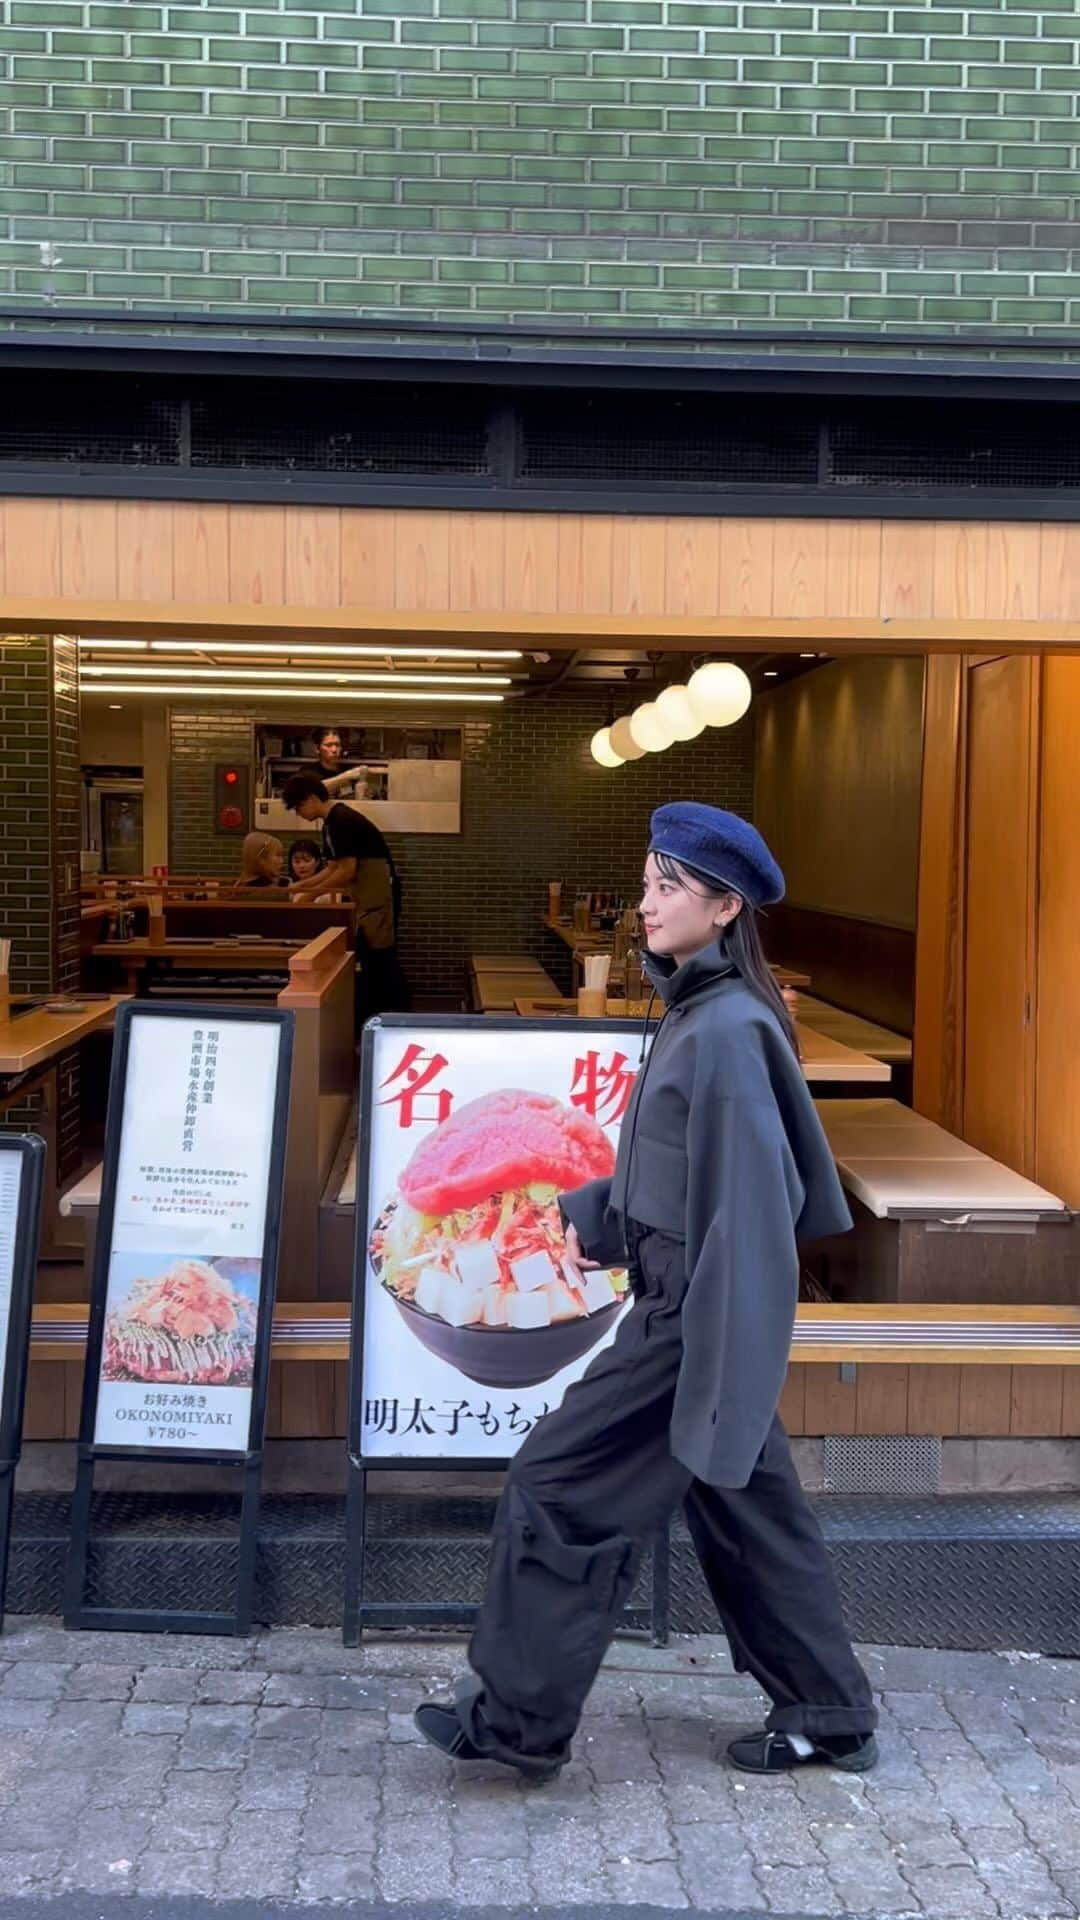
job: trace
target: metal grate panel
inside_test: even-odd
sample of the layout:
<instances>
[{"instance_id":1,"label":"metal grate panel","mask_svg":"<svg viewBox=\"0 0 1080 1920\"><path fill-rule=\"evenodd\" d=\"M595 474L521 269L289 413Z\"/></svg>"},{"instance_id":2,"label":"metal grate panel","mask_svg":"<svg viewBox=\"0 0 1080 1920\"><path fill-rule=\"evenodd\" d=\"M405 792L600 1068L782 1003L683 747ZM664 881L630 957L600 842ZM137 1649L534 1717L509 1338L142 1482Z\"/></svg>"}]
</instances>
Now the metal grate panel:
<instances>
[{"instance_id":1,"label":"metal grate panel","mask_svg":"<svg viewBox=\"0 0 1080 1920\"><path fill-rule=\"evenodd\" d=\"M823 1439L823 1485L826 1493L896 1496L939 1492L941 1483L942 1442L938 1437L897 1435L867 1436L831 1435Z\"/></svg>"},{"instance_id":2,"label":"metal grate panel","mask_svg":"<svg viewBox=\"0 0 1080 1920\"><path fill-rule=\"evenodd\" d=\"M618 485L813 485L818 471L818 424L813 410L794 402L780 410L769 404L750 407L713 396L650 398L639 397L632 402L600 398L564 403L526 404L522 412L520 470L524 478L553 481L586 478Z\"/></svg>"},{"instance_id":3,"label":"metal grate panel","mask_svg":"<svg viewBox=\"0 0 1080 1920\"><path fill-rule=\"evenodd\" d=\"M245 382L224 394L217 392L194 398L191 414L191 463L194 468L264 469L335 474L412 474L482 476L488 472L486 401L481 395L427 394L403 388L380 394L358 386L283 386L277 383Z\"/></svg>"}]
</instances>

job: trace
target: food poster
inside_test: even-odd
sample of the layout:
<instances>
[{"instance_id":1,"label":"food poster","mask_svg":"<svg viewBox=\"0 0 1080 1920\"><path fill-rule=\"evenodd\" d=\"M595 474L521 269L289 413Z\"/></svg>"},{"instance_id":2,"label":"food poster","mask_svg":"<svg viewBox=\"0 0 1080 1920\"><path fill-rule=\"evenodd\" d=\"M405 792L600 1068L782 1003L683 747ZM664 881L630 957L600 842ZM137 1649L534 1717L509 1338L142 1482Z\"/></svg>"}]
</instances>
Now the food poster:
<instances>
[{"instance_id":1,"label":"food poster","mask_svg":"<svg viewBox=\"0 0 1080 1920\"><path fill-rule=\"evenodd\" d=\"M6 1383L7 1358L10 1329L22 1169L22 1154L5 1150L0 1153L0 1409L3 1408Z\"/></svg>"},{"instance_id":2,"label":"food poster","mask_svg":"<svg viewBox=\"0 0 1080 1920\"><path fill-rule=\"evenodd\" d=\"M215 1018L210 1008L205 1017L133 1016L131 1020L94 1439L97 1445L242 1453L248 1446L280 1034L277 1023Z\"/></svg>"},{"instance_id":3,"label":"food poster","mask_svg":"<svg viewBox=\"0 0 1080 1920\"><path fill-rule=\"evenodd\" d=\"M612 1338L630 1295L625 1271L589 1273L581 1285L564 1258L563 1230L556 1195L613 1172L619 1133L638 1070L642 1030L613 1024L522 1030L465 1024L443 1028L396 1026L370 1029L365 1041L373 1050L370 1094L360 1122L361 1151L368 1154L366 1232L358 1238L358 1258L365 1259L361 1450L365 1458L506 1459Z\"/></svg>"}]
</instances>

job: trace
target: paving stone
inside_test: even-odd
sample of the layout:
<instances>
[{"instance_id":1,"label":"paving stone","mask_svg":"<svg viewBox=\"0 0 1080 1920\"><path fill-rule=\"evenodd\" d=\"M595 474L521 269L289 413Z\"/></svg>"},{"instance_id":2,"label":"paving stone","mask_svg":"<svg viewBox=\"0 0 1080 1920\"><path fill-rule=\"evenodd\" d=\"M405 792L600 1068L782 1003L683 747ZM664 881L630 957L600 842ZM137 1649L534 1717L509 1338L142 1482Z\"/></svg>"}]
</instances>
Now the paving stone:
<instances>
[{"instance_id":1,"label":"paving stone","mask_svg":"<svg viewBox=\"0 0 1080 1920\"><path fill-rule=\"evenodd\" d=\"M300 1671L273 1673L266 1680L262 1700L263 1706L268 1709L278 1707L303 1708L324 1708L327 1703L328 1675Z\"/></svg>"},{"instance_id":2,"label":"paving stone","mask_svg":"<svg viewBox=\"0 0 1080 1920\"><path fill-rule=\"evenodd\" d=\"M219 1884L219 1862L213 1854L146 1850L135 1865L134 1879L138 1892L146 1894L189 1894L211 1897L217 1895Z\"/></svg>"},{"instance_id":3,"label":"paving stone","mask_svg":"<svg viewBox=\"0 0 1080 1920\"><path fill-rule=\"evenodd\" d=\"M141 1704L132 1703L123 1708L122 1726L124 1731L132 1735L177 1736L186 1730L188 1722L188 1708L182 1705L149 1703Z\"/></svg>"},{"instance_id":4,"label":"paving stone","mask_svg":"<svg viewBox=\"0 0 1080 1920\"><path fill-rule=\"evenodd\" d=\"M147 1668L138 1674L133 1697L135 1701L188 1705L194 1701L198 1691L200 1676L197 1671L180 1667L161 1666Z\"/></svg>"},{"instance_id":5,"label":"paving stone","mask_svg":"<svg viewBox=\"0 0 1080 1920\"><path fill-rule=\"evenodd\" d=\"M960 1866L934 1868L912 1869L905 1877L923 1912L947 1920L954 1915L957 1920L978 1920L978 1916L996 1916L999 1910L994 1897L974 1870Z\"/></svg>"},{"instance_id":6,"label":"paving stone","mask_svg":"<svg viewBox=\"0 0 1080 1920\"><path fill-rule=\"evenodd\" d=\"M883 1702L888 1712L900 1726L921 1729L936 1729L951 1733L955 1732L956 1723L945 1702L938 1694L926 1692L888 1692L883 1695Z\"/></svg>"},{"instance_id":7,"label":"paving stone","mask_svg":"<svg viewBox=\"0 0 1080 1920\"><path fill-rule=\"evenodd\" d=\"M59 1874L62 1856L58 1849L11 1850L0 1847L0 1885L7 1896L51 1891Z\"/></svg>"},{"instance_id":8,"label":"paving stone","mask_svg":"<svg viewBox=\"0 0 1080 1920\"><path fill-rule=\"evenodd\" d=\"M452 1864L449 1816L436 1811L431 1814L414 1814L407 1818L386 1819L381 1825L375 1861L375 1873L382 1898L388 1901L402 1900L423 1901L449 1884Z\"/></svg>"},{"instance_id":9,"label":"paving stone","mask_svg":"<svg viewBox=\"0 0 1080 1920\"><path fill-rule=\"evenodd\" d=\"M235 1807L237 1795L235 1782L217 1772L171 1772L161 1794L162 1811L173 1811L179 1820L206 1821L214 1822L225 1821Z\"/></svg>"},{"instance_id":10,"label":"paving stone","mask_svg":"<svg viewBox=\"0 0 1080 1920\"><path fill-rule=\"evenodd\" d=\"M37 1698L13 1698L9 1700L0 1700L0 1737L14 1731L43 1728L48 1725L53 1709L53 1700Z\"/></svg>"},{"instance_id":11,"label":"paving stone","mask_svg":"<svg viewBox=\"0 0 1080 1920\"><path fill-rule=\"evenodd\" d=\"M73 1667L68 1674L65 1689L65 1697L70 1700L104 1701L129 1699L133 1691L136 1678L135 1671L129 1667L86 1664Z\"/></svg>"},{"instance_id":12,"label":"paving stone","mask_svg":"<svg viewBox=\"0 0 1080 1920\"><path fill-rule=\"evenodd\" d=\"M456 1852L473 1859L526 1859L529 1847L529 1830L524 1809L519 1803L519 1797L511 1784L511 1791L496 1796L492 1794L476 1796L466 1790L461 1792L452 1816L452 1837Z\"/></svg>"},{"instance_id":13,"label":"paving stone","mask_svg":"<svg viewBox=\"0 0 1080 1920\"><path fill-rule=\"evenodd\" d=\"M611 1897L619 1903L642 1904L662 1908L687 1908L690 1902L674 1861L641 1860L631 1857L627 1859L607 1862L606 1874Z\"/></svg>"},{"instance_id":14,"label":"paving stone","mask_svg":"<svg viewBox=\"0 0 1080 1920\"><path fill-rule=\"evenodd\" d=\"M310 1855L302 1861L297 1878L297 1890L300 1900L315 1901L372 1900L378 1892L372 1855Z\"/></svg>"},{"instance_id":15,"label":"paving stone","mask_svg":"<svg viewBox=\"0 0 1080 1920\"><path fill-rule=\"evenodd\" d=\"M767 1861L760 1864L758 1871L761 1884L767 1895L771 1911L788 1915L798 1911L811 1912L816 1916L843 1912L843 1904L823 1867L807 1867L775 1866Z\"/></svg>"},{"instance_id":16,"label":"paving stone","mask_svg":"<svg viewBox=\"0 0 1080 1920\"><path fill-rule=\"evenodd\" d=\"M676 1856L682 1881L693 1906L714 1910L719 1904L737 1909L768 1909L768 1897L755 1873L755 1862L750 1852L738 1844L724 1844L730 1839L731 1829L722 1830L720 1847L704 1824L675 1825Z\"/></svg>"},{"instance_id":17,"label":"paving stone","mask_svg":"<svg viewBox=\"0 0 1080 1920\"><path fill-rule=\"evenodd\" d=\"M4 1702L19 1700L55 1700L63 1693L69 1670L66 1666L26 1660L9 1667L0 1683L0 1697Z\"/></svg>"},{"instance_id":18,"label":"paving stone","mask_svg":"<svg viewBox=\"0 0 1080 1920\"><path fill-rule=\"evenodd\" d=\"M310 1771L282 1766L268 1768L251 1764L236 1777L235 1804L238 1809L287 1810L301 1809L305 1806L310 1780Z\"/></svg>"},{"instance_id":19,"label":"paving stone","mask_svg":"<svg viewBox=\"0 0 1080 1920\"><path fill-rule=\"evenodd\" d=\"M104 1735L116 1732L121 1726L126 1707L122 1700L73 1700L65 1697L57 1703L50 1717L49 1728L50 1735L59 1735L80 1743L86 1743L88 1750L92 1750Z\"/></svg>"},{"instance_id":20,"label":"paving stone","mask_svg":"<svg viewBox=\"0 0 1080 1920\"><path fill-rule=\"evenodd\" d=\"M531 1882L526 1862L516 1859L499 1860L485 1857L455 1857L450 1893L455 1904L466 1906L522 1906L531 1899Z\"/></svg>"},{"instance_id":21,"label":"paving stone","mask_svg":"<svg viewBox=\"0 0 1080 1920\"><path fill-rule=\"evenodd\" d=\"M266 1675L260 1671L226 1670L213 1669L199 1676L198 1702L212 1704L256 1704L261 1700L266 1684Z\"/></svg>"},{"instance_id":22,"label":"paving stone","mask_svg":"<svg viewBox=\"0 0 1080 1920\"><path fill-rule=\"evenodd\" d=\"M658 1785L646 1782L628 1786L624 1783L598 1785L595 1797L595 1815L600 1843L609 1861L628 1855L634 1860L644 1862L673 1859L675 1850L666 1801Z\"/></svg>"}]
</instances>

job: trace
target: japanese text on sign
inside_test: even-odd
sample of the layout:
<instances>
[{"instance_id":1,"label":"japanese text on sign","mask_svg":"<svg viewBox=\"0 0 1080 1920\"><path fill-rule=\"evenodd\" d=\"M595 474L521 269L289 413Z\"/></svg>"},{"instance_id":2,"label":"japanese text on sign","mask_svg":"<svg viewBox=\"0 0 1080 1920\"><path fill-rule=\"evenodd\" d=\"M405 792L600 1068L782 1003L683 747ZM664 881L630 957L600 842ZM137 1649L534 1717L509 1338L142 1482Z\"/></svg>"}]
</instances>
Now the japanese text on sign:
<instances>
[{"instance_id":1,"label":"japanese text on sign","mask_svg":"<svg viewBox=\"0 0 1080 1920\"><path fill-rule=\"evenodd\" d=\"M192 1034L183 1129L182 1149L185 1154L194 1152L197 1117L200 1106L209 1108L213 1103L217 1072L220 1030L196 1028Z\"/></svg>"}]
</instances>

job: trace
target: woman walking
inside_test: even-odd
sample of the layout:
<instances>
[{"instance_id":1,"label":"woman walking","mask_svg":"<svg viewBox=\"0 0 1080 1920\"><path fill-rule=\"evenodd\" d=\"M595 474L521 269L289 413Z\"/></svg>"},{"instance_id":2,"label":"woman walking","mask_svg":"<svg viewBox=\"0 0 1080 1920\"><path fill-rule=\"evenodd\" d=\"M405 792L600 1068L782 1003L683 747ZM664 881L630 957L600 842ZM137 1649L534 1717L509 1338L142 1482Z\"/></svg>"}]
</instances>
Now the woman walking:
<instances>
[{"instance_id":1,"label":"woman walking","mask_svg":"<svg viewBox=\"0 0 1080 1920\"><path fill-rule=\"evenodd\" d=\"M512 1463L496 1519L487 1592L469 1648L470 1670L452 1703L424 1702L415 1713L419 1732L448 1755L499 1760L536 1779L552 1778L564 1763L589 1689L627 1601L646 1542L681 1505L737 1668L751 1673L774 1702L764 1729L733 1741L727 1754L737 1768L769 1774L816 1762L863 1772L877 1759L871 1689L850 1645L825 1544L799 1483L776 1409L786 1373L798 1290L798 1242L849 1229L850 1215L799 1063L792 1021L763 956L753 912L783 896L783 876L756 829L733 814L695 803L677 803L654 813L642 904L649 980L666 1009L622 1126L615 1174L561 1198L569 1260L579 1270L629 1264L635 1299L613 1342L530 1435Z\"/></svg>"}]
</instances>

